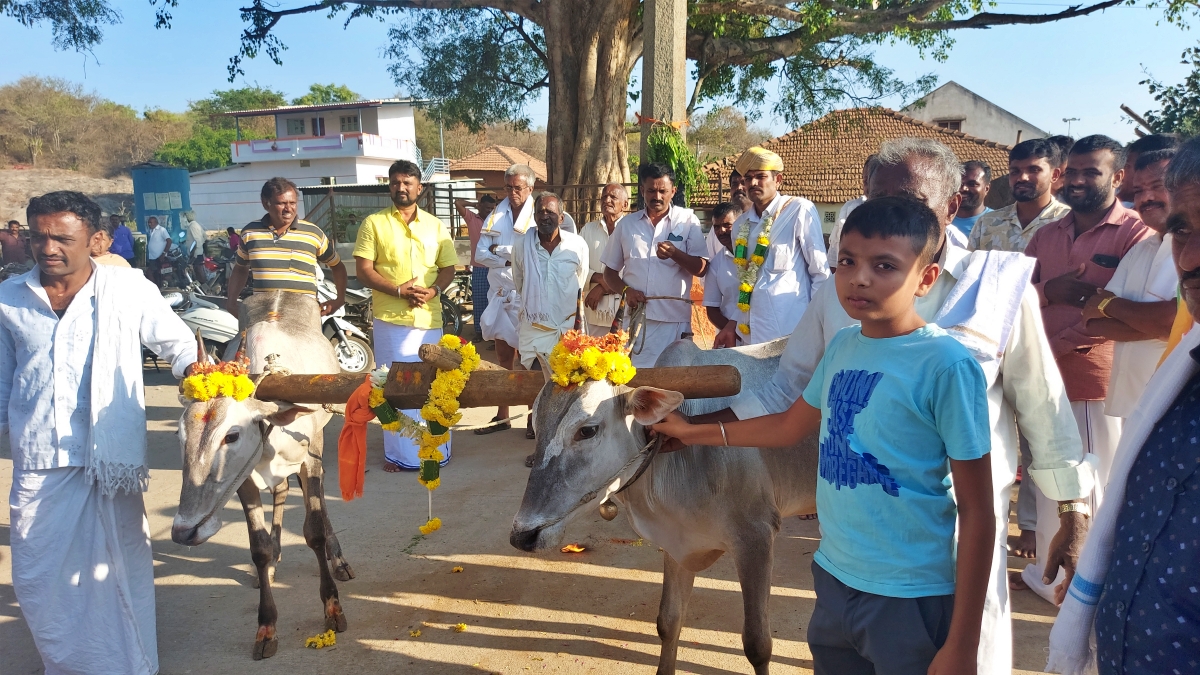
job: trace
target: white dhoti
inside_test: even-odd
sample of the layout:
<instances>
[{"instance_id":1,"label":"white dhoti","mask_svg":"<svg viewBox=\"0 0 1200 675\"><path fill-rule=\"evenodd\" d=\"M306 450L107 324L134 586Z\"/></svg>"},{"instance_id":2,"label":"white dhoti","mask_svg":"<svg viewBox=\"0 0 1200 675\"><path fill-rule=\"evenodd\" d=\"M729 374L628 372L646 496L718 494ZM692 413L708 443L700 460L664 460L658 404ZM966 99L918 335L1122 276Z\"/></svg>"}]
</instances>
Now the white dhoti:
<instances>
[{"instance_id":1,"label":"white dhoti","mask_svg":"<svg viewBox=\"0 0 1200 675\"><path fill-rule=\"evenodd\" d=\"M495 287L492 288L493 295L489 299L489 303L480 318L482 335L485 340L500 340L515 348L519 343L518 331L520 308L519 294L514 290L510 290L497 292Z\"/></svg>"},{"instance_id":2,"label":"white dhoti","mask_svg":"<svg viewBox=\"0 0 1200 675\"><path fill-rule=\"evenodd\" d=\"M113 497L102 496L99 487L86 481L84 467L69 467L34 471L14 470L10 500L12 567L14 591L45 666L46 675L108 673L151 675L158 672L152 549L142 494L119 492Z\"/></svg>"},{"instance_id":3,"label":"white dhoti","mask_svg":"<svg viewBox=\"0 0 1200 675\"><path fill-rule=\"evenodd\" d=\"M406 326L400 326L377 319L374 322L374 350L377 363L386 366L393 362L419 362L418 350L421 345L437 343L443 335L442 329L422 329ZM383 431L385 459L401 468L414 470L420 468L419 446L416 442L396 432ZM439 448L444 456L443 466L450 460L452 438ZM399 412L418 420L421 420L419 410L403 410Z\"/></svg>"},{"instance_id":4,"label":"white dhoti","mask_svg":"<svg viewBox=\"0 0 1200 675\"><path fill-rule=\"evenodd\" d=\"M683 333L691 332L691 322L663 322L646 319L642 336L638 336L634 348L636 353L631 354L631 360L633 365L638 368L646 368L653 367L661 353L673 342L680 339ZM640 352L637 352L637 345L641 346Z\"/></svg>"},{"instance_id":5,"label":"white dhoti","mask_svg":"<svg viewBox=\"0 0 1200 675\"><path fill-rule=\"evenodd\" d=\"M609 333L611 327L611 323L607 325L600 325L589 323L585 324L585 330L588 335L594 337L601 337Z\"/></svg>"},{"instance_id":6,"label":"white dhoti","mask_svg":"<svg viewBox=\"0 0 1200 675\"><path fill-rule=\"evenodd\" d=\"M1105 402L1101 401L1073 401L1071 404L1085 452L1097 456L1096 485L1088 503L1094 515L1103 500L1103 488L1107 485L1116 449L1120 439L1122 427L1122 419L1104 414ZM1047 498L1034 484L1033 489L1037 503L1036 562L1029 565L1022 571L1022 578L1029 587L1045 600L1053 604L1054 588L1063 580L1064 572L1060 569L1058 576L1050 585L1042 583L1045 561L1049 551L1050 543L1058 530L1060 521L1057 502Z\"/></svg>"},{"instance_id":7,"label":"white dhoti","mask_svg":"<svg viewBox=\"0 0 1200 675\"><path fill-rule=\"evenodd\" d=\"M981 622L981 636L977 657L978 675L1010 675L1012 666L1012 628L1007 571L1007 542L1009 502L1014 471L1005 459L1003 452L991 452L994 484L994 511L996 515L996 536L993 547L993 558ZM1007 486L995 487L995 483L1006 480L1000 476L1006 476Z\"/></svg>"}]
</instances>

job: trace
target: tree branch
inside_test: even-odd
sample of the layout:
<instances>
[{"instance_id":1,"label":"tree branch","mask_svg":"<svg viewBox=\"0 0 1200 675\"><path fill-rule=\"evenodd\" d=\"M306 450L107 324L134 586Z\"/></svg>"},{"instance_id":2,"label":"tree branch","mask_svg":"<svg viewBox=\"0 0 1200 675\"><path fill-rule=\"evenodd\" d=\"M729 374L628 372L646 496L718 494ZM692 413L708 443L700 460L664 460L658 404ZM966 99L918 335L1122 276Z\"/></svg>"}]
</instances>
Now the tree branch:
<instances>
[{"instance_id":1,"label":"tree branch","mask_svg":"<svg viewBox=\"0 0 1200 675\"><path fill-rule=\"evenodd\" d=\"M524 28L525 17L518 17L519 20L514 21L508 13L500 12L500 14L507 23L520 35L524 42L531 50L535 52L544 63L549 64L549 60L546 54L536 43Z\"/></svg>"},{"instance_id":2,"label":"tree branch","mask_svg":"<svg viewBox=\"0 0 1200 675\"><path fill-rule=\"evenodd\" d=\"M428 9L433 10L487 8L513 13L540 25L542 17L542 9L538 0L343 0L340 4L349 4L367 8L382 9ZM276 10L268 9L260 5L240 8L241 13L255 13L273 18L272 26L282 17L330 10L332 2L320 1L308 5L287 9Z\"/></svg>"},{"instance_id":3,"label":"tree branch","mask_svg":"<svg viewBox=\"0 0 1200 675\"><path fill-rule=\"evenodd\" d=\"M936 0L894 10L870 11L854 9L831 3L831 7L846 14L828 26L833 36L878 34L901 28L912 31L940 31L971 28L980 29L1003 25L1031 25L1048 23L1088 15L1121 4L1125 0L1105 0L1086 6L1076 5L1054 14L1007 14L984 12L962 19L928 21L920 19L946 4L946 0ZM803 27L775 36L742 40L711 36L699 31L689 31L687 39L687 58L731 65L748 65L755 62L784 59L799 53L814 43L814 36L810 28ZM703 3L697 7L710 12L735 10L750 13L771 12L769 16L776 16L777 4L768 0L736 0L723 3Z\"/></svg>"}]
</instances>

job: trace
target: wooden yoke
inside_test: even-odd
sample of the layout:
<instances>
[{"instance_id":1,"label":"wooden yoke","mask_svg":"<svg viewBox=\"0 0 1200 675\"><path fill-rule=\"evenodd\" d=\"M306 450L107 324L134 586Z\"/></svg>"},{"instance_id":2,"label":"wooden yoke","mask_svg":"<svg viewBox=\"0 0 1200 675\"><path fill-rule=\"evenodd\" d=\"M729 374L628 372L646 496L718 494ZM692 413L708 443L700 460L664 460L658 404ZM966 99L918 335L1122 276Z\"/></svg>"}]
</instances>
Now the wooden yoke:
<instances>
[{"instance_id":1,"label":"wooden yoke","mask_svg":"<svg viewBox=\"0 0 1200 675\"><path fill-rule=\"evenodd\" d=\"M488 362L480 362L460 397L461 408L532 404L547 381L540 371L510 371ZM740 392L741 375L732 365L656 368L639 369L628 387L648 386L679 392L687 398L707 398L733 396ZM258 399L284 401L301 404L344 404L364 379L363 374L342 374L332 375L268 375L261 380L255 395ZM457 353L434 345L423 345L418 351L423 363L393 363L384 388L385 397L396 409L419 409L427 402L430 386L439 367L444 370L457 368L461 360Z\"/></svg>"}]
</instances>

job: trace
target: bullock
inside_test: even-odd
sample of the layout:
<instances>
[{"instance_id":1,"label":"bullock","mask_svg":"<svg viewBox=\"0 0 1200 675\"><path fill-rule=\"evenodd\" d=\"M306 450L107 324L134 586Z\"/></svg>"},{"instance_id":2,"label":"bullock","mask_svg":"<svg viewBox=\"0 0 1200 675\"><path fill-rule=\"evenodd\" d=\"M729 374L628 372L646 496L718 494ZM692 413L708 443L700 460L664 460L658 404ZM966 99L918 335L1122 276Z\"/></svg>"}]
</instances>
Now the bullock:
<instances>
[{"instance_id":1,"label":"bullock","mask_svg":"<svg viewBox=\"0 0 1200 675\"><path fill-rule=\"evenodd\" d=\"M244 509L260 596L257 633L252 655L255 661L275 655L277 649L276 626L278 613L270 590L276 564L280 558L280 532L289 476L297 474L304 495L305 515L303 530L306 542L317 555L326 628L344 632L347 626L334 579L346 581L354 577L328 519L323 484L323 429L331 416L328 411L279 402L218 397L205 402L187 401L178 427L183 456L183 478L178 511L173 521L172 540L191 547L205 542L222 527L218 514L235 490ZM243 303L242 325L246 327L244 352L252 372L265 372L271 355L274 367L309 374L332 374L341 372L331 346L321 333L319 305L313 297L296 293L276 292L254 295ZM269 531L264 520L260 490L274 494L273 527Z\"/></svg>"},{"instance_id":2,"label":"bullock","mask_svg":"<svg viewBox=\"0 0 1200 675\"><path fill-rule=\"evenodd\" d=\"M638 478L639 454L648 445L647 428L675 409L692 416L727 408L730 398L684 400L680 393L649 387L631 389L602 381L590 381L568 390L548 383L534 402L533 419L538 443L533 466L509 542L525 552L559 547L565 526L575 516L599 506L607 497L623 510L636 533L664 550L663 588L657 624L662 645L657 673L674 674L680 632L696 574L709 567L726 551L733 554L744 602L743 647L756 674L768 673L772 647L769 612L774 540L785 517L815 513L818 452L816 434L787 449L695 446L655 456ZM733 365L746 383L765 382L773 376L787 339L747 347L703 352L688 340L674 343L658 358L657 366ZM616 476L627 489L610 496Z\"/></svg>"}]
</instances>

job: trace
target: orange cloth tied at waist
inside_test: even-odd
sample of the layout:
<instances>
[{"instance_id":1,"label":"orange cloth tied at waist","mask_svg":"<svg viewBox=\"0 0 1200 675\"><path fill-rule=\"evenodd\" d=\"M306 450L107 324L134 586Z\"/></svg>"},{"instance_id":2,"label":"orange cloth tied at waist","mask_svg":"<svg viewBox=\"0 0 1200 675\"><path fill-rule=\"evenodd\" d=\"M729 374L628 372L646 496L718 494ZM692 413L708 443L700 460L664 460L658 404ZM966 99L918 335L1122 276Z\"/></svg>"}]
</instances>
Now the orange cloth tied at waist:
<instances>
[{"instance_id":1,"label":"orange cloth tied at waist","mask_svg":"<svg viewBox=\"0 0 1200 675\"><path fill-rule=\"evenodd\" d=\"M368 404L371 387L369 375L349 398L346 404L344 425L339 435L338 448L339 483L343 500L349 501L362 496L365 477L367 425L376 416Z\"/></svg>"}]
</instances>

